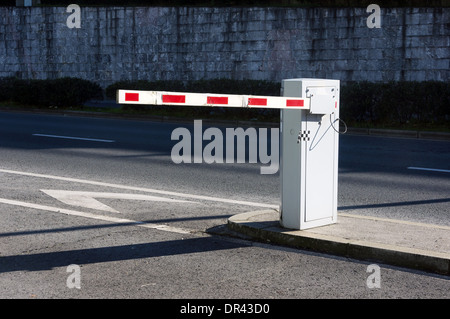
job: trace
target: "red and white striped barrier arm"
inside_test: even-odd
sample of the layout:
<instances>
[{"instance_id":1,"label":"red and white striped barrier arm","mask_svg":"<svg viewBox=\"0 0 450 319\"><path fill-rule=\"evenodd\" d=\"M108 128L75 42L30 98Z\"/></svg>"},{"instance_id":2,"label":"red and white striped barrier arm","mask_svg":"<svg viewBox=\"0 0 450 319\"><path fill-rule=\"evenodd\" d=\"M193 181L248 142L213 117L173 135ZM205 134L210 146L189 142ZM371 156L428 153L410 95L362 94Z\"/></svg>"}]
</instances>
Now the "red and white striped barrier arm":
<instances>
[{"instance_id":1,"label":"red and white striped barrier arm","mask_svg":"<svg viewBox=\"0 0 450 319\"><path fill-rule=\"evenodd\" d=\"M308 98L269 96L238 95L222 94L196 93L171 92L159 91L119 90L117 92L117 103L122 104L164 105L208 106L213 107L237 107L260 108L274 108L279 109L286 108L290 109L295 108L310 109L310 99Z\"/></svg>"}]
</instances>

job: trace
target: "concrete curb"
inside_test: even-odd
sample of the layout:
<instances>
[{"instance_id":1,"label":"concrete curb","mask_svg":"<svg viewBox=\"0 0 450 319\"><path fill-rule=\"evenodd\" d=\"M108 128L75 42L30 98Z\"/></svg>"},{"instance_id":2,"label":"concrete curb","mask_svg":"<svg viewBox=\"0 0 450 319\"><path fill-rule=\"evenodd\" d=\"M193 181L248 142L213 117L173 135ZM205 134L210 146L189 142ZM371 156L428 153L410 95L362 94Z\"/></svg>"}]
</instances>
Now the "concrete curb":
<instances>
[{"instance_id":1,"label":"concrete curb","mask_svg":"<svg viewBox=\"0 0 450 319\"><path fill-rule=\"evenodd\" d=\"M350 258L358 260L371 261L444 275L450 275L450 254L433 251L412 248L368 241L350 239L336 236L314 233L306 230L302 231L288 230L281 227L276 219L276 211L257 211L240 214L233 216L228 219L228 227L233 231L244 234L252 238L257 240L274 244ZM264 214L269 217L261 218Z\"/></svg>"}]
</instances>

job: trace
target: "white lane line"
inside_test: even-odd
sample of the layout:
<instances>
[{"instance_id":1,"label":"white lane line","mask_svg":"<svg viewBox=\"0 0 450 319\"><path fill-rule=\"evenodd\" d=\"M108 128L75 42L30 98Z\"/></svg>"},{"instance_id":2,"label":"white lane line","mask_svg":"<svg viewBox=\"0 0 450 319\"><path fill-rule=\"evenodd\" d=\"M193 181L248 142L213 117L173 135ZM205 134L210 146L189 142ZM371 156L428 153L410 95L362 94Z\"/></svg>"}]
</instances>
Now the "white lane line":
<instances>
[{"instance_id":1,"label":"white lane line","mask_svg":"<svg viewBox=\"0 0 450 319\"><path fill-rule=\"evenodd\" d=\"M268 204L243 201L222 198L199 195L180 193L176 192L159 190L155 189L114 184L87 180L64 177L49 175L32 173L16 171L12 170L0 169L0 172L19 175L26 176L50 179L71 182L114 188L130 190L144 192L162 194L160 195L174 196L193 199L211 201L226 203L249 206L256 207L270 208L275 209L279 209L279 205Z\"/></svg>"},{"instance_id":2,"label":"white lane line","mask_svg":"<svg viewBox=\"0 0 450 319\"><path fill-rule=\"evenodd\" d=\"M45 137L55 138L66 139L79 140L90 141L99 142L112 143L116 141L112 140L101 139L87 138L78 137L64 136L52 135L42 134L32 134L32 136Z\"/></svg>"},{"instance_id":3,"label":"white lane line","mask_svg":"<svg viewBox=\"0 0 450 319\"><path fill-rule=\"evenodd\" d=\"M441 172L450 173L450 170L440 169L429 168L415 167L407 167L407 169L416 170L430 171Z\"/></svg>"},{"instance_id":4,"label":"white lane line","mask_svg":"<svg viewBox=\"0 0 450 319\"><path fill-rule=\"evenodd\" d=\"M73 216L82 217L116 223L127 224L148 228L152 229L156 229L164 231L177 233L184 234L190 234L191 232L185 229L161 224L148 223L121 218L108 216L98 215L90 213L72 210L49 206L30 203L0 198L0 203L34 209L53 212Z\"/></svg>"}]
</instances>

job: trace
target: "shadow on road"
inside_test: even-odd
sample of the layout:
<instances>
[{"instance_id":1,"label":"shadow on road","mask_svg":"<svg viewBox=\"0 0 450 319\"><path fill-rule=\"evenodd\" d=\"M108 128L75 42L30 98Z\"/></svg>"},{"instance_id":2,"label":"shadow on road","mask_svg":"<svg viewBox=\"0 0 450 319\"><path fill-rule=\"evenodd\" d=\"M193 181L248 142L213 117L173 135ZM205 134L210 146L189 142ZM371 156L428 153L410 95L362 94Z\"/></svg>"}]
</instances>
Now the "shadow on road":
<instances>
[{"instance_id":1,"label":"shadow on road","mask_svg":"<svg viewBox=\"0 0 450 319\"><path fill-rule=\"evenodd\" d=\"M109 262L156 257L207 252L232 249L249 246L245 244L223 240L213 237L204 237L202 238L196 238L158 242L127 245L109 247L89 248L76 250L51 252L23 255L0 257L0 273L19 271L38 271L49 270L58 267L65 267L71 264L83 265L88 264Z\"/></svg>"}]
</instances>

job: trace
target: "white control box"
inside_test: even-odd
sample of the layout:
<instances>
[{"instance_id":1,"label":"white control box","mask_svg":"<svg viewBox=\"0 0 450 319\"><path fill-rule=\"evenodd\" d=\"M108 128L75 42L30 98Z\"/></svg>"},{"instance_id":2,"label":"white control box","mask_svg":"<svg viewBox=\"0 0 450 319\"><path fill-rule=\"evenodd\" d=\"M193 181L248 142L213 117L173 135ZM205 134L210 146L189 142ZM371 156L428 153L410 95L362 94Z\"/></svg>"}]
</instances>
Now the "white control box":
<instances>
[{"instance_id":1,"label":"white control box","mask_svg":"<svg viewBox=\"0 0 450 319\"><path fill-rule=\"evenodd\" d=\"M286 228L301 230L309 228L327 225L337 222L337 196L338 176L339 98L340 80L332 80L300 78L282 80L282 90L281 95L285 97L295 97L310 98L310 109L281 109L280 138L280 147L281 207L281 225Z\"/></svg>"}]
</instances>

